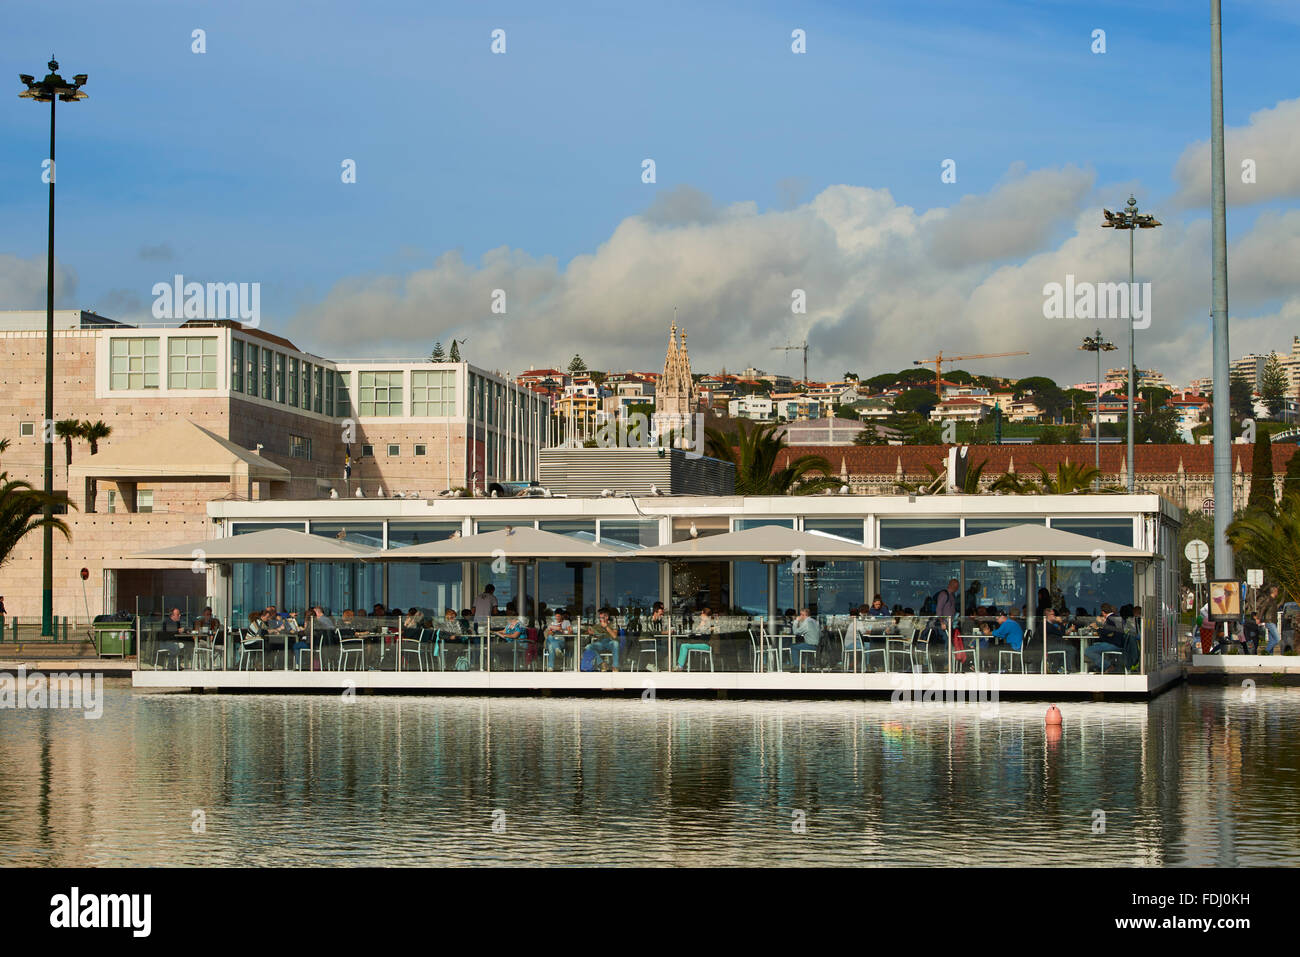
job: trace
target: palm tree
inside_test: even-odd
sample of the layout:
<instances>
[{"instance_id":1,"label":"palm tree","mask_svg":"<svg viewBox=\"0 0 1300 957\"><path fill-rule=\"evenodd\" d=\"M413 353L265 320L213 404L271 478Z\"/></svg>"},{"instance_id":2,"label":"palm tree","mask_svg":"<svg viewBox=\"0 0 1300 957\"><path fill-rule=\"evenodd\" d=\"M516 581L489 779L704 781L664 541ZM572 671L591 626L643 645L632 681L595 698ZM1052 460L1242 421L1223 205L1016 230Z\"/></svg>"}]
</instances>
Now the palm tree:
<instances>
[{"instance_id":1,"label":"palm tree","mask_svg":"<svg viewBox=\"0 0 1300 957\"><path fill-rule=\"evenodd\" d=\"M960 493L965 494L979 494L982 475L987 463L987 459L978 464L968 468ZM932 479L936 479L942 474L947 470L941 470L926 463L925 468L930 472ZM941 493L947 490L946 484L940 489Z\"/></svg>"},{"instance_id":2,"label":"palm tree","mask_svg":"<svg viewBox=\"0 0 1300 957\"><path fill-rule=\"evenodd\" d=\"M66 493L58 492L48 496L25 481L19 480L10 481L7 472L0 472L0 566L8 561L19 542L28 534L47 525L44 512L47 503L54 505L68 505ZM65 522L57 517L51 517L48 521L49 526L61 532L66 538L70 538L70 532Z\"/></svg>"},{"instance_id":3,"label":"palm tree","mask_svg":"<svg viewBox=\"0 0 1300 957\"><path fill-rule=\"evenodd\" d=\"M1276 515L1260 510L1246 510L1228 527L1229 540L1248 567L1255 567L1264 569L1266 581L1277 584L1283 600L1300 601L1300 510L1283 508Z\"/></svg>"},{"instance_id":4,"label":"palm tree","mask_svg":"<svg viewBox=\"0 0 1300 957\"><path fill-rule=\"evenodd\" d=\"M1095 467L1081 463L1071 463L1067 460L1058 464L1055 475L1043 466L1035 464L1041 475L1042 492L1046 494L1068 494L1089 492L1100 474Z\"/></svg>"},{"instance_id":5,"label":"palm tree","mask_svg":"<svg viewBox=\"0 0 1300 957\"><path fill-rule=\"evenodd\" d=\"M110 436L112 432L112 427L107 425L102 420L98 420L93 423L86 421L82 423L82 437L89 442L91 456L96 455L98 451L98 441Z\"/></svg>"},{"instance_id":6,"label":"palm tree","mask_svg":"<svg viewBox=\"0 0 1300 957\"><path fill-rule=\"evenodd\" d=\"M64 440L66 453L65 477L70 469L72 458L72 443L74 439L84 437L84 425L80 420L72 419L58 420L54 427L56 436Z\"/></svg>"},{"instance_id":7,"label":"palm tree","mask_svg":"<svg viewBox=\"0 0 1300 957\"><path fill-rule=\"evenodd\" d=\"M725 433L713 428L706 428L706 455L734 464L736 473L736 495L766 495L809 494L837 486L839 482L832 477L830 463L823 456L805 455L792 458L784 468L778 469L776 464L781 452L787 447L784 437L773 437L777 426L773 423L745 426L746 420L737 420L737 431Z\"/></svg>"}]
</instances>

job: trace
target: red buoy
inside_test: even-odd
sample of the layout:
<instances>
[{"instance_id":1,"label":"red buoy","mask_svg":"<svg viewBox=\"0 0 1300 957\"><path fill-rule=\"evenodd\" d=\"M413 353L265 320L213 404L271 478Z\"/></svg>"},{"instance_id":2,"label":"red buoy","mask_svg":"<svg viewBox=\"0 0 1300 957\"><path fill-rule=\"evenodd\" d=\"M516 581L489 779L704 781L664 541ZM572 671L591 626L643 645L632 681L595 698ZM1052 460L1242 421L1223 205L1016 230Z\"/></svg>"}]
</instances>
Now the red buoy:
<instances>
[{"instance_id":1,"label":"red buoy","mask_svg":"<svg viewBox=\"0 0 1300 957\"><path fill-rule=\"evenodd\" d=\"M1046 713L1046 725L1051 726L1062 726L1062 714L1054 704L1050 705Z\"/></svg>"}]
</instances>

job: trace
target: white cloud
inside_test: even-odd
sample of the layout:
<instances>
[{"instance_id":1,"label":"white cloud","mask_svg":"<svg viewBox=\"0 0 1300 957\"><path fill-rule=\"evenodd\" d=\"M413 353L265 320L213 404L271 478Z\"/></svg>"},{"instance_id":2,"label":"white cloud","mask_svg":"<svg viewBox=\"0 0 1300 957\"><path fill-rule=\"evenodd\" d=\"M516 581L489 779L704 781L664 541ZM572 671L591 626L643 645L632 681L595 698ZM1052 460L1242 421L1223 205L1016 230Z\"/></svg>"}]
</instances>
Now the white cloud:
<instances>
[{"instance_id":1,"label":"white cloud","mask_svg":"<svg viewBox=\"0 0 1300 957\"><path fill-rule=\"evenodd\" d=\"M1246 127L1225 128L1225 184L1228 204L1247 205L1276 199L1300 197L1300 99L1280 101L1275 107L1260 110L1252 114ZM1174 198L1175 206L1203 208L1210 204L1210 173L1209 140L1189 145L1174 166L1173 176L1179 188ZM1254 162L1255 183L1242 183L1242 163L1249 160Z\"/></svg>"},{"instance_id":2,"label":"white cloud","mask_svg":"<svg viewBox=\"0 0 1300 957\"><path fill-rule=\"evenodd\" d=\"M659 369L667 330L676 305L696 370L758 368L798 370L799 355L771 349L810 337L810 374L823 378L851 370L867 375L906 367L940 349L949 354L1029 351L1030 357L970 361L970 371L1009 375L1045 374L1067 384L1090 378L1091 359L1077 347L1096 323L1043 318L1043 286L1065 280L1124 281L1128 273L1128 236L1102 228L1090 172L1069 167L1011 174L988 193L922 213L897 203L887 190L835 185L791 210L761 212L750 202L719 208L704 194L680 189L655 203L648 214L626 218L597 249L566 264L502 247L472 265L453 252L408 275L359 277L340 282L321 303L295 316L289 334L308 347L332 356L426 355L433 341L468 336L464 356L480 366L517 372L532 366L563 366L576 350L593 369ZM1204 218L1165 217L1165 227L1137 235L1138 280L1153 283L1153 325L1137 333L1138 363L1160 368L1177 384L1210 372L1210 346L1205 326L1210 296L1210 232ZM1289 348L1288 320L1300 301L1292 270L1300 252L1300 212L1264 215L1230 249L1233 312L1260 314L1233 337L1233 353ZM507 315L490 313L491 292L498 287L507 293ZM807 315L791 314L791 292L798 287L807 293ZM1103 331L1126 345L1127 327L1113 319Z\"/></svg>"},{"instance_id":3,"label":"white cloud","mask_svg":"<svg viewBox=\"0 0 1300 957\"><path fill-rule=\"evenodd\" d=\"M0 303L4 303L6 309L28 310L45 308L47 291L47 259L44 254L25 259L8 254L0 253ZM76 291L77 281L75 270L68 269L55 259L55 303L57 308L67 308L64 304Z\"/></svg>"}]
</instances>

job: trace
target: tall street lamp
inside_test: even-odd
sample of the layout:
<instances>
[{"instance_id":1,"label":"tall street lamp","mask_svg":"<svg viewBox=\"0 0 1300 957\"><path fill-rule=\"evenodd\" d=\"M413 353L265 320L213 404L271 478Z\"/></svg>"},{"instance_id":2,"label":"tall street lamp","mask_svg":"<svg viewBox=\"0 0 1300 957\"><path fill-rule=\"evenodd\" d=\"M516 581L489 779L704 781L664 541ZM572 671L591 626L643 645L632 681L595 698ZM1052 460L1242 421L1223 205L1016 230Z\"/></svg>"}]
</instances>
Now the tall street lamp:
<instances>
[{"instance_id":1,"label":"tall street lamp","mask_svg":"<svg viewBox=\"0 0 1300 957\"><path fill-rule=\"evenodd\" d=\"M1104 339L1099 328L1094 336L1085 338L1080 350L1095 352L1097 357L1096 399L1094 423L1095 455L1095 466L1098 473L1094 482L1096 488L1100 490L1100 410L1102 390L1101 385L1101 352L1106 351L1114 351L1117 347L1112 343ZM1130 476L1132 471L1130 467Z\"/></svg>"},{"instance_id":2,"label":"tall street lamp","mask_svg":"<svg viewBox=\"0 0 1300 957\"><path fill-rule=\"evenodd\" d=\"M42 637L53 637L53 504L53 441L49 431L54 420L53 396L54 264L54 223L56 170L55 159L55 108L58 101L73 102L87 98L87 94L81 90L88 78L86 74L75 75L71 84L57 73L59 63L52 58L48 64L50 72L43 80L37 81L30 75L20 74L20 79L27 88L18 96L41 103L50 102L49 192L47 274L47 313L45 355L45 419L42 430L44 445L44 491L47 499L44 508L42 586Z\"/></svg>"},{"instance_id":3,"label":"tall street lamp","mask_svg":"<svg viewBox=\"0 0 1300 957\"><path fill-rule=\"evenodd\" d=\"M1136 368L1135 357L1134 328L1132 318L1135 288L1134 265L1134 244L1133 237L1135 229L1150 229L1163 225L1150 214L1139 214L1136 199L1131 195L1124 210L1116 213L1103 209L1105 220L1101 227L1130 230L1130 270L1128 331L1129 335L1129 354L1127 436L1127 459L1128 463L1127 492L1133 493L1135 485L1136 464L1134 457L1134 409Z\"/></svg>"}]
</instances>

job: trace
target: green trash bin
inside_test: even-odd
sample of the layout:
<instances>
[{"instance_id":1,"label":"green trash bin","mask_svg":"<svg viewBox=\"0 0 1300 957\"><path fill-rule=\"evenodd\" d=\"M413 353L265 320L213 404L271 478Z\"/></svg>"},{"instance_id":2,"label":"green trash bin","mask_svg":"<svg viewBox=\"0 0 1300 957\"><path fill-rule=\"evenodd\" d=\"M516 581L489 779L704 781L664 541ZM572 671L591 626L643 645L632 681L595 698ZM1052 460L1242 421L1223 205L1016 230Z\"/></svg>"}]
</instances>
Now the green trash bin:
<instances>
[{"instance_id":1,"label":"green trash bin","mask_svg":"<svg viewBox=\"0 0 1300 957\"><path fill-rule=\"evenodd\" d=\"M128 657L134 653L134 622L98 622L93 625L94 643L99 657Z\"/></svg>"}]
</instances>

